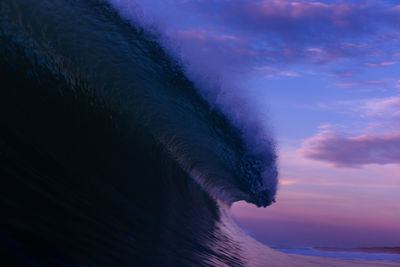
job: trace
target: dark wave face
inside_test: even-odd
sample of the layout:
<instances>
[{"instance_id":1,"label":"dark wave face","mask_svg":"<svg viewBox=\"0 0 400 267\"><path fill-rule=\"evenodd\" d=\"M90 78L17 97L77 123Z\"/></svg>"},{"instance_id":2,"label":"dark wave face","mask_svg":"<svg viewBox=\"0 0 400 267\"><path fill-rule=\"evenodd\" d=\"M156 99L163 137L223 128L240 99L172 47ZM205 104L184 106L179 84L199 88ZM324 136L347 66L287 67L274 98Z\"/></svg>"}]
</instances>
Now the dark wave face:
<instances>
[{"instance_id":1,"label":"dark wave face","mask_svg":"<svg viewBox=\"0 0 400 267\"><path fill-rule=\"evenodd\" d=\"M1 0L0 5L0 186L0 261L15 266L116 266L149 265L196 266L200 265L239 266L246 265L247 260L238 239L228 229L227 209L233 201L245 200L259 206L267 206L273 202L276 189L276 176L275 155L272 147L261 156L251 151L240 130L232 125L220 111L211 108L199 95L192 84L184 75L179 65L162 50L155 37L121 19L107 4L93 0Z\"/></svg>"}]
</instances>

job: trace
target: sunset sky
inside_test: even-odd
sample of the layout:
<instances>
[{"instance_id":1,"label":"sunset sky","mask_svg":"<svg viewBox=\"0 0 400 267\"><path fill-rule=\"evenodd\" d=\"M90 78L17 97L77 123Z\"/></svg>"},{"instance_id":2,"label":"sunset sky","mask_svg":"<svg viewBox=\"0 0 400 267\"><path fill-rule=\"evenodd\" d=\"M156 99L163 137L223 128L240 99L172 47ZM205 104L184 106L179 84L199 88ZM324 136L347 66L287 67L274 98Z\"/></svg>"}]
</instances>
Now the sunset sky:
<instances>
[{"instance_id":1,"label":"sunset sky","mask_svg":"<svg viewBox=\"0 0 400 267\"><path fill-rule=\"evenodd\" d=\"M181 59L189 77L196 82L204 96L241 124L244 118L257 121L275 140L279 159L280 183L276 204L263 210L242 202L234 205L232 212L240 225L262 242L274 246L331 246L346 247L369 246L400 246L400 1L295 1L279 0L263 1L217 0L197 1L171 0L167 1L143 0L134 4L128 0L109 0L126 15L135 13L143 23L162 36L165 47Z\"/></svg>"}]
</instances>

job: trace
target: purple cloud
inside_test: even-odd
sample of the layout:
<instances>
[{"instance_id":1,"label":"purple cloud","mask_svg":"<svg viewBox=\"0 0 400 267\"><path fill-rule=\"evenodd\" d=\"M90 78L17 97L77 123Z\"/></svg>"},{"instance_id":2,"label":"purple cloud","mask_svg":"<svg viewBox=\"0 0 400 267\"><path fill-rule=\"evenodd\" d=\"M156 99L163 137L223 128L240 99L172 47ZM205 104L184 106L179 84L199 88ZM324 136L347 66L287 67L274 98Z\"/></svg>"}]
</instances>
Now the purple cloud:
<instances>
[{"instance_id":1,"label":"purple cloud","mask_svg":"<svg viewBox=\"0 0 400 267\"><path fill-rule=\"evenodd\" d=\"M337 167L359 167L368 164L400 164L400 132L384 135L363 135L355 137L346 137L333 133L327 133L325 132L304 141L303 146L300 152L303 157L309 158L317 160L326 161Z\"/></svg>"}]
</instances>

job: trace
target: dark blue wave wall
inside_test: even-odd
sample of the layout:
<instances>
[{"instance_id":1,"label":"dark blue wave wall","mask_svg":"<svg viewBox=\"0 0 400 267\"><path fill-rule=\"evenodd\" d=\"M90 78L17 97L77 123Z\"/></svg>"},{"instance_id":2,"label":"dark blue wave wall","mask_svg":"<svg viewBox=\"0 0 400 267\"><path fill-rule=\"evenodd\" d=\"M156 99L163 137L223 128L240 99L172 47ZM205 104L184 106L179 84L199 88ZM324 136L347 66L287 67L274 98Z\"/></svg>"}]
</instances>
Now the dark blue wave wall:
<instances>
[{"instance_id":1,"label":"dark blue wave wall","mask_svg":"<svg viewBox=\"0 0 400 267\"><path fill-rule=\"evenodd\" d=\"M210 108L182 73L179 64L166 55L153 37L123 21L110 7L97 1L59 0L55 1L3 0L0 4L0 175L1 179L0 196L0 256L4 262L25 265L133 265L137 264L190 265L226 264L230 266L241 265L247 260L240 256L241 246L225 233L219 224L221 207L214 199L220 199L228 204L243 199L263 207L274 200L276 175L271 176L273 187L264 185L262 175L265 168L275 169L275 155L271 149L269 158L260 158L249 151L238 130L219 112Z\"/></svg>"}]
</instances>

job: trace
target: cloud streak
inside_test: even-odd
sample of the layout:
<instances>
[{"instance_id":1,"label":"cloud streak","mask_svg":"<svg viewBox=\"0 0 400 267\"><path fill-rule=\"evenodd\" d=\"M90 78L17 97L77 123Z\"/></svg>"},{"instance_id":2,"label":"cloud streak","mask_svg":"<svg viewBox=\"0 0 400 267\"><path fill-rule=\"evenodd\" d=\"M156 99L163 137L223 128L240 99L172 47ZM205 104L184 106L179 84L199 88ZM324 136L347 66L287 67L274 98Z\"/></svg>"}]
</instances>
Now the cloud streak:
<instances>
[{"instance_id":1,"label":"cloud streak","mask_svg":"<svg viewBox=\"0 0 400 267\"><path fill-rule=\"evenodd\" d=\"M388 82L390 80L388 79L382 79L378 80L373 80L357 81L341 83L338 83L337 86L342 87L353 87L362 85L377 86L382 85Z\"/></svg>"},{"instance_id":2,"label":"cloud streak","mask_svg":"<svg viewBox=\"0 0 400 267\"><path fill-rule=\"evenodd\" d=\"M396 64L396 62L382 62L378 63L364 63L364 66L371 67L385 67L390 66Z\"/></svg>"},{"instance_id":3,"label":"cloud streak","mask_svg":"<svg viewBox=\"0 0 400 267\"><path fill-rule=\"evenodd\" d=\"M301 156L312 159L326 161L337 167L359 167L368 164L400 164L400 132L392 134L378 135L364 135L353 137L346 137L333 133L323 132L314 137L308 139L303 142L303 146L300 150Z\"/></svg>"},{"instance_id":4,"label":"cloud streak","mask_svg":"<svg viewBox=\"0 0 400 267\"><path fill-rule=\"evenodd\" d=\"M384 118L400 119L400 96L393 96L395 97L377 99L369 100L365 101L361 108L364 112L366 117L367 116L373 118L379 118L386 119Z\"/></svg>"},{"instance_id":5,"label":"cloud streak","mask_svg":"<svg viewBox=\"0 0 400 267\"><path fill-rule=\"evenodd\" d=\"M361 118L365 118L370 121L377 120L381 122L386 121L390 122L394 124L398 121L400 121L400 95L394 95L396 96L381 98L373 98L361 99L345 101L338 101L334 103L324 104L319 104L318 107L323 110L328 110L335 111L339 113L346 114L354 116ZM326 125L330 125L328 122Z\"/></svg>"}]
</instances>

